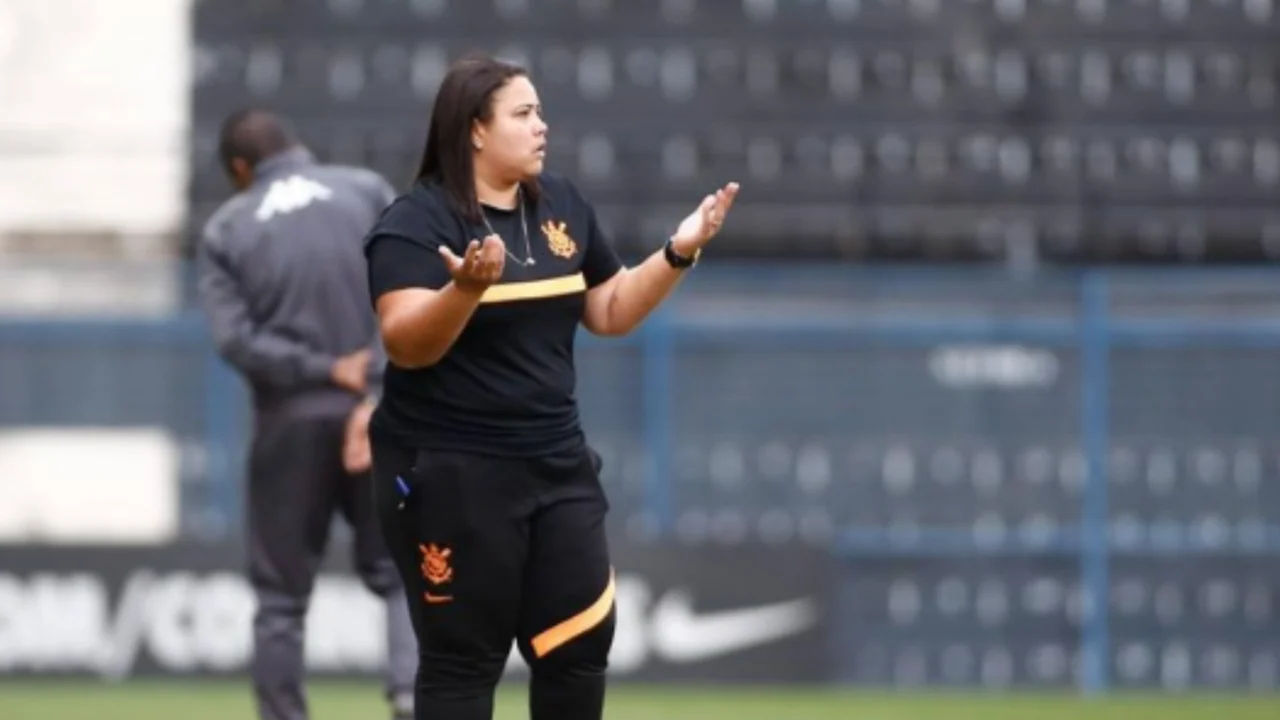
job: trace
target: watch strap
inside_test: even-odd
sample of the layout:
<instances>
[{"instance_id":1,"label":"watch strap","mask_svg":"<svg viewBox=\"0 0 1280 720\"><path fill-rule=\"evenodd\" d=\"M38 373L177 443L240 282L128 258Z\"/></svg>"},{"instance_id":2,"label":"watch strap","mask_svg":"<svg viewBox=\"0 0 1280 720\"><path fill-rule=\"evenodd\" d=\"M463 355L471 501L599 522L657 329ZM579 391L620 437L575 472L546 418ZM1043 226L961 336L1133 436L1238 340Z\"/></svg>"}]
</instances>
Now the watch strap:
<instances>
[{"instance_id":1,"label":"watch strap","mask_svg":"<svg viewBox=\"0 0 1280 720\"><path fill-rule=\"evenodd\" d=\"M701 249L695 250L692 256L688 257L679 255L675 250L673 241L668 239L664 247L664 256L666 260L673 268L680 269L687 269L693 267L697 264L701 253Z\"/></svg>"}]
</instances>

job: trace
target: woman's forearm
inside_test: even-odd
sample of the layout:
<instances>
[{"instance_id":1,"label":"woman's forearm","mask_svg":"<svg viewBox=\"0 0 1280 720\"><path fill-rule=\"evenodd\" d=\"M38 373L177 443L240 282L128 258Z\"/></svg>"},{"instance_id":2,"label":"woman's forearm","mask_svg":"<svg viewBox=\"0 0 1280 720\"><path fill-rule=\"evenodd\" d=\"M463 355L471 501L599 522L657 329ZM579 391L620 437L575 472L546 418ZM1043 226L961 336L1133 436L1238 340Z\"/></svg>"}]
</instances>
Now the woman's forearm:
<instances>
[{"instance_id":1,"label":"woman's forearm","mask_svg":"<svg viewBox=\"0 0 1280 720\"><path fill-rule=\"evenodd\" d=\"M679 284L686 272L673 266L666 260L663 249L651 254L643 263L625 271L610 299L607 324L612 334L626 334L638 327L672 292Z\"/></svg>"},{"instance_id":2,"label":"woman's forearm","mask_svg":"<svg viewBox=\"0 0 1280 720\"><path fill-rule=\"evenodd\" d=\"M388 356L395 365L406 368L420 368L434 365L445 355L455 342L479 305L483 293L462 290L451 282L440 290L407 297L397 303L394 310L384 314L381 330Z\"/></svg>"}]
</instances>

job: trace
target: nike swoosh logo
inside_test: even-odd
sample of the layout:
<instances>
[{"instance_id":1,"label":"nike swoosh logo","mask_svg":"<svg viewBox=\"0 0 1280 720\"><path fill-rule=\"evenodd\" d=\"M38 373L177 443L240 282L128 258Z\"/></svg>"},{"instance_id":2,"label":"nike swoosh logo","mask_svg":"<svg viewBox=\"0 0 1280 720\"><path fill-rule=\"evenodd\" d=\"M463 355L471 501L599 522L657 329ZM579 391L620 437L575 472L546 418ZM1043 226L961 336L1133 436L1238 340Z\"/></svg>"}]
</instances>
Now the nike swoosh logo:
<instances>
[{"instance_id":1,"label":"nike swoosh logo","mask_svg":"<svg viewBox=\"0 0 1280 720\"><path fill-rule=\"evenodd\" d=\"M805 598L761 606L702 614L695 614L690 594L685 590L672 590L662 597L652 610L650 630L654 650L667 661L683 663L696 662L766 644L804 632L818 622L817 604L811 599Z\"/></svg>"}]
</instances>

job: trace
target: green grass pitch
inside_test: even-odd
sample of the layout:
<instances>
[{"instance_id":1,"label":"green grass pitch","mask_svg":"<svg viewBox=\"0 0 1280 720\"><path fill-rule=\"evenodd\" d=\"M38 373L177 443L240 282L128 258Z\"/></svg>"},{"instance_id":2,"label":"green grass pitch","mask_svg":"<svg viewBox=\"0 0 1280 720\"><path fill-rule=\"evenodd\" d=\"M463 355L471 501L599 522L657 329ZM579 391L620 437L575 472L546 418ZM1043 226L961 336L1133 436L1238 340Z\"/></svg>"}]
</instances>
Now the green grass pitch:
<instances>
[{"instance_id":1,"label":"green grass pitch","mask_svg":"<svg viewBox=\"0 0 1280 720\"><path fill-rule=\"evenodd\" d=\"M1193 695L1118 696L1090 701L1072 695L881 693L761 688L747 689L612 687L604 717L611 720L1274 720L1280 717L1280 696ZM256 720L245 683L128 683L120 685L85 683L11 681L0 676L0 720ZM312 720L385 720L386 714L373 685L314 683L311 692ZM502 720L526 719L523 685L509 682L500 693L496 717Z\"/></svg>"}]
</instances>

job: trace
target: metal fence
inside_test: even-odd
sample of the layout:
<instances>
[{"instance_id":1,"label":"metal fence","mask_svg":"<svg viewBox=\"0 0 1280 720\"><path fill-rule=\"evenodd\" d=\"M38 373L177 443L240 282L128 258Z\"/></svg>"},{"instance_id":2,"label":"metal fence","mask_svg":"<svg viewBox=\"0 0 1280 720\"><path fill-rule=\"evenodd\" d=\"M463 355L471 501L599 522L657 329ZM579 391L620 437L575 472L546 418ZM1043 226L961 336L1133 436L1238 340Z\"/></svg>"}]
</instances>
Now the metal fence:
<instances>
[{"instance_id":1,"label":"metal fence","mask_svg":"<svg viewBox=\"0 0 1280 720\"><path fill-rule=\"evenodd\" d=\"M850 570L839 582L838 677L853 683L1079 686L1090 692L1149 685L1280 686L1280 644L1271 636L1280 589L1280 379L1280 273L1268 271L1087 271L1022 278L975 270L700 268L674 300L630 339L604 341L581 335L579 397L589 436L603 456L617 532L631 542L673 538L689 546L805 543L838 551ZM122 321L0 320L0 425L163 425L183 444L184 531L216 540L234 532L239 519L240 476L250 427L243 386L210 352L201 319L191 312L163 319Z\"/></svg>"}]
</instances>

